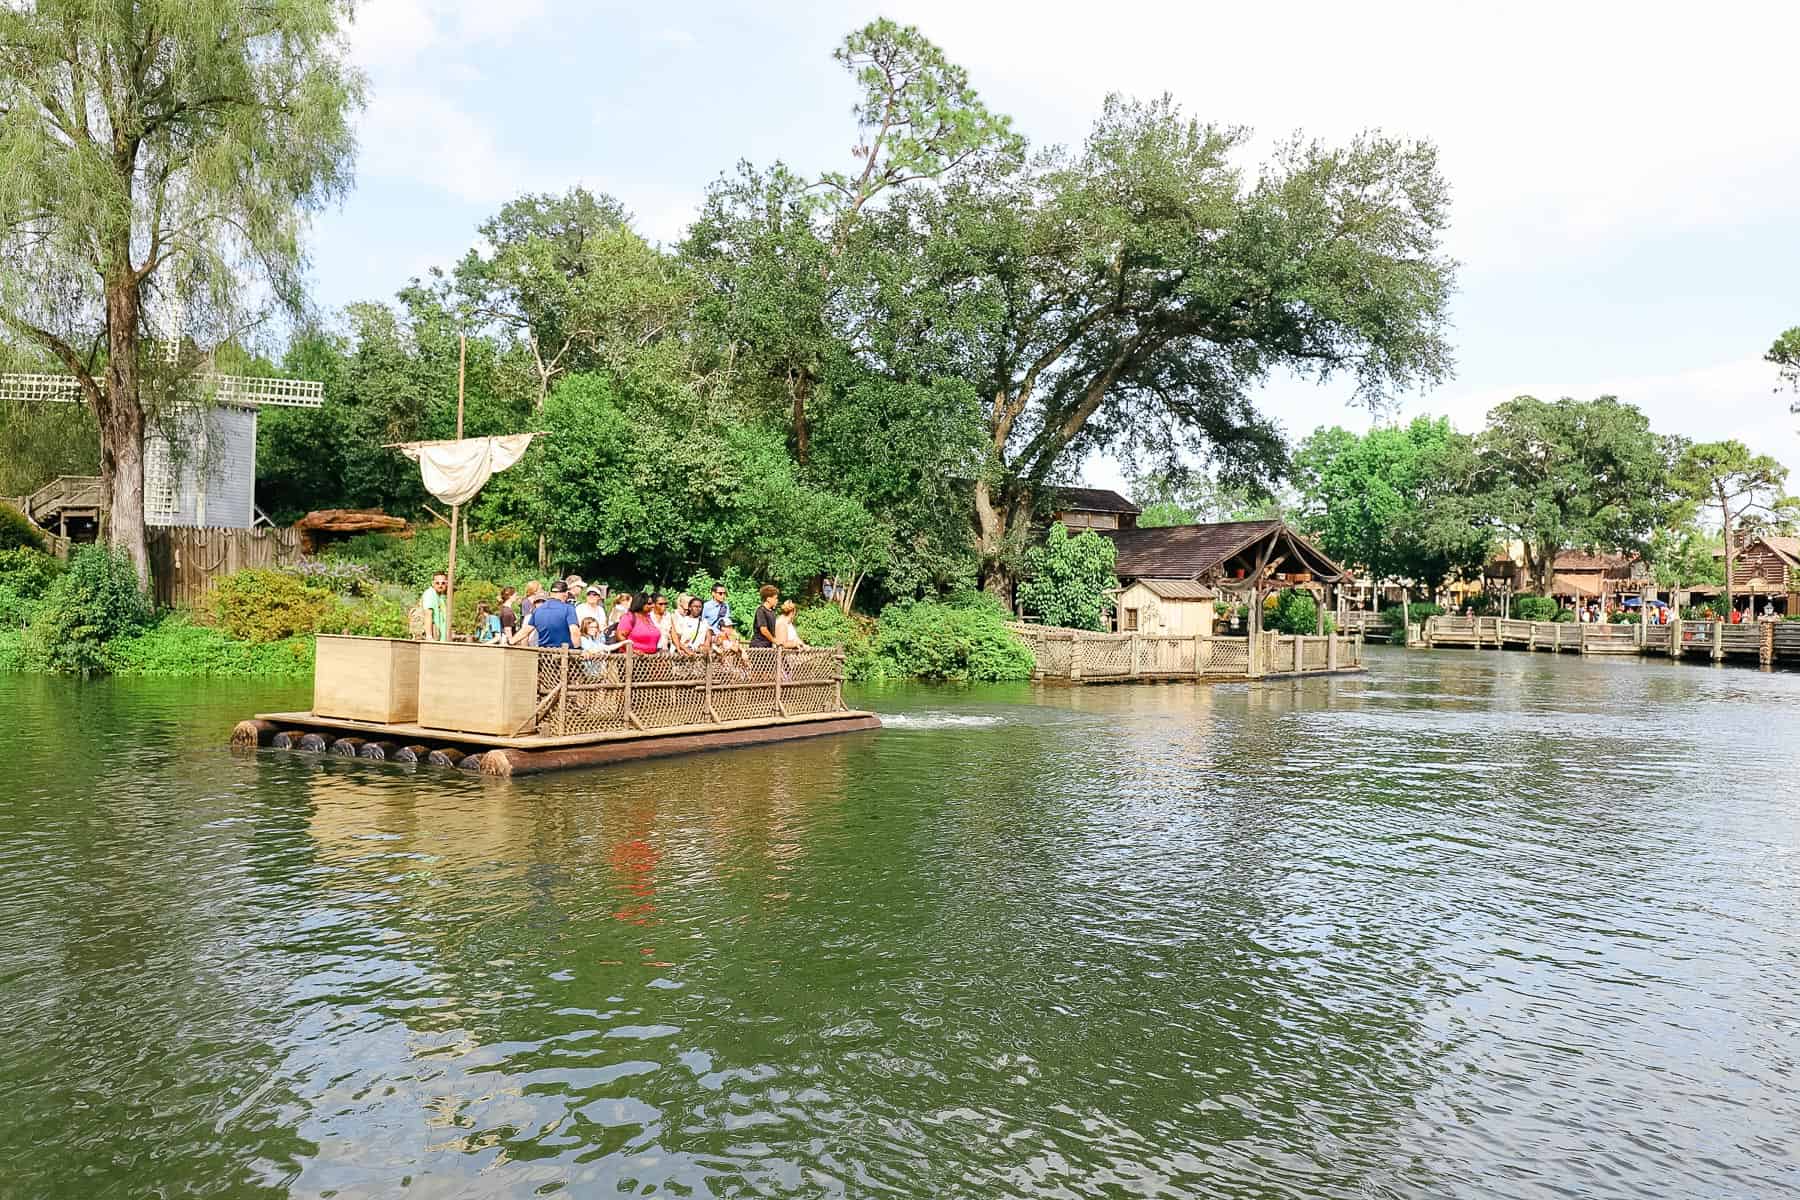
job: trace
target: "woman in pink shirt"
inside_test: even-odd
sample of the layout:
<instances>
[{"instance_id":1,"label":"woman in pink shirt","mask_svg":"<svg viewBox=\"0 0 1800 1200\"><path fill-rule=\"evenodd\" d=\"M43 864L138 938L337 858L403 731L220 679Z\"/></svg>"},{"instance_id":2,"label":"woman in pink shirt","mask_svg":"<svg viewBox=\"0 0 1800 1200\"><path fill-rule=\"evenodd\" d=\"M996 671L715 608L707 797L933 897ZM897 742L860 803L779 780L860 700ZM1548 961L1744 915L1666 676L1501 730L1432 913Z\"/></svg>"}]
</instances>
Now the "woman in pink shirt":
<instances>
[{"instance_id":1,"label":"woman in pink shirt","mask_svg":"<svg viewBox=\"0 0 1800 1200\"><path fill-rule=\"evenodd\" d=\"M647 613L648 595L641 593L634 596L630 607L619 623L619 635L630 642L635 651L640 654L655 654L662 640L662 631L651 614Z\"/></svg>"}]
</instances>

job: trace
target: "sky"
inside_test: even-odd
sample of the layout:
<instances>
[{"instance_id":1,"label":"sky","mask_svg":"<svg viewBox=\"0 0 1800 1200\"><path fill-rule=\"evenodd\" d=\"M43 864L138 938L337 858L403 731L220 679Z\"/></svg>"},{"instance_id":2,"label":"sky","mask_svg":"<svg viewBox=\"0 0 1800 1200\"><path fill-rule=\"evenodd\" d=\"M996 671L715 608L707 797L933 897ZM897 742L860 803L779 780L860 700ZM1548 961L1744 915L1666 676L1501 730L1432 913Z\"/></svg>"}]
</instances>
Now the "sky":
<instances>
[{"instance_id":1,"label":"sky","mask_svg":"<svg viewBox=\"0 0 1800 1200\"><path fill-rule=\"evenodd\" d=\"M1800 4L1419 4L957 3L612 4L587 0L362 0L349 39L370 80L354 193L313 228L313 296L324 307L389 297L411 277L454 262L475 241L477 225L515 195L585 186L619 197L647 237L669 243L681 235L710 183L738 163L782 160L807 173L851 164L853 86L830 52L848 31L879 15L915 25L969 71L975 88L1036 145L1079 144L1111 91L1147 98L1167 92L1198 119L1255 130L1246 163L1296 131L1330 143L1368 129L1435 142L1454 197L1446 250L1461 263L1452 311L1455 377L1440 387L1399 397L1385 418L1441 413L1474 432L1490 406L1515 395L1618 396L1642 407L1658 430L1708 441L1734 436L1788 464L1800 485L1800 428L1762 355L1781 330L1800 323L1800 135L1794 121L1790 49L1800 38ZM1349 403L1348 387L1272 379L1259 402L1296 440L1322 424L1366 429L1372 414ZM1117 465L1098 459L1085 465L1090 484L1119 485Z\"/></svg>"}]
</instances>

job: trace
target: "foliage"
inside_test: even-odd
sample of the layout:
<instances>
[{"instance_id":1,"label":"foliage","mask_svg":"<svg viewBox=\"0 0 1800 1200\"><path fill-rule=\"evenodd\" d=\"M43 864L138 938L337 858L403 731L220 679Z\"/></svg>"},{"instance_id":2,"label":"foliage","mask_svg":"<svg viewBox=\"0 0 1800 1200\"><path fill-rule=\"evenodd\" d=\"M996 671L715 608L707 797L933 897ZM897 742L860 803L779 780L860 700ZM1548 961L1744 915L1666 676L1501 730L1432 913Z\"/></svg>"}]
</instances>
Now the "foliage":
<instances>
[{"instance_id":1,"label":"foliage","mask_svg":"<svg viewBox=\"0 0 1800 1200\"><path fill-rule=\"evenodd\" d=\"M1307 589L1287 588L1265 600L1264 629L1286 634L1311 636L1318 633L1318 607L1315 597ZM1334 632L1334 622L1328 614L1325 621L1325 632Z\"/></svg>"},{"instance_id":2,"label":"foliage","mask_svg":"<svg viewBox=\"0 0 1800 1200\"><path fill-rule=\"evenodd\" d=\"M1147 528L1197 523L1209 523L1286 518L1286 507L1276 495L1259 484L1230 485L1213 473L1189 470L1184 465L1164 466L1141 477L1133 484L1133 496L1142 508L1136 525Z\"/></svg>"},{"instance_id":3,"label":"foliage","mask_svg":"<svg viewBox=\"0 0 1800 1200\"><path fill-rule=\"evenodd\" d=\"M1366 569L1377 581L1394 579L1434 585L1451 576L1466 577L1480 570L1492 542L1484 505L1474 486L1474 441L1452 429L1447 419L1419 417L1405 427L1377 427L1360 436L1339 428L1316 430L1296 455L1297 485L1304 503L1298 520L1330 556Z\"/></svg>"},{"instance_id":4,"label":"foliage","mask_svg":"<svg viewBox=\"0 0 1800 1200\"><path fill-rule=\"evenodd\" d=\"M305 584L291 574L278 569L248 568L215 580L206 599L212 621L228 635L240 641L267 643L316 632L321 623L335 609L335 600L331 592Z\"/></svg>"},{"instance_id":5,"label":"foliage","mask_svg":"<svg viewBox=\"0 0 1800 1200\"><path fill-rule=\"evenodd\" d=\"M1436 603L1427 602L1410 604L1408 615L1412 624L1422 624L1428 617L1444 615L1445 609Z\"/></svg>"},{"instance_id":6,"label":"foliage","mask_svg":"<svg viewBox=\"0 0 1800 1200\"><path fill-rule=\"evenodd\" d=\"M1646 556L1656 582L1664 588L1678 588L1701 584L1718 586L1724 583L1723 559L1714 556L1714 549L1723 549L1723 539L1712 535L1691 522L1685 526L1658 529L1652 534Z\"/></svg>"},{"instance_id":7,"label":"foliage","mask_svg":"<svg viewBox=\"0 0 1800 1200\"><path fill-rule=\"evenodd\" d=\"M105 669L102 651L105 642L135 633L150 622L152 614L148 599L139 586L136 570L130 559L103 546L87 546L74 551L67 569L53 580L33 614L23 642L23 659L30 669L87 674Z\"/></svg>"},{"instance_id":8,"label":"foliage","mask_svg":"<svg viewBox=\"0 0 1800 1200\"><path fill-rule=\"evenodd\" d=\"M23 513L10 505L0 503L0 551L8 551L22 548L38 551L45 550L45 541L41 532Z\"/></svg>"},{"instance_id":9,"label":"foliage","mask_svg":"<svg viewBox=\"0 0 1800 1200\"><path fill-rule=\"evenodd\" d=\"M874 643L892 675L938 680L984 682L1029 679L1035 663L1029 648L1005 626L1006 614L998 604L980 602L964 596L947 601L900 601L882 610Z\"/></svg>"},{"instance_id":10,"label":"foliage","mask_svg":"<svg viewBox=\"0 0 1800 1200\"><path fill-rule=\"evenodd\" d=\"M367 565L347 559L312 559L281 568L310 586L326 590L341 596L363 597L375 595L378 582Z\"/></svg>"},{"instance_id":11,"label":"foliage","mask_svg":"<svg viewBox=\"0 0 1800 1200\"><path fill-rule=\"evenodd\" d=\"M1652 432L1642 411L1609 395L1587 402L1565 397L1552 403L1524 395L1494 407L1477 442L1480 487L1499 528L1522 541L1531 585L1547 592L1556 553L1574 546L1643 551L1653 530L1675 515L1669 474L1676 443Z\"/></svg>"},{"instance_id":12,"label":"foliage","mask_svg":"<svg viewBox=\"0 0 1800 1200\"><path fill-rule=\"evenodd\" d=\"M882 679L884 672L884 662L874 649L876 622L870 618L848 614L834 604L819 604L800 609L795 616L796 630L803 641L812 646L836 646L845 648L845 674L849 680L862 682Z\"/></svg>"},{"instance_id":13,"label":"foliage","mask_svg":"<svg viewBox=\"0 0 1800 1200\"><path fill-rule=\"evenodd\" d=\"M1098 631L1105 628L1104 617L1120 584L1115 575L1116 549L1112 541L1088 529L1073 537L1062 523L1053 524L1042 542L1025 553L1026 577L1018 587L1020 605L1050 625Z\"/></svg>"},{"instance_id":14,"label":"foliage","mask_svg":"<svg viewBox=\"0 0 1800 1200\"><path fill-rule=\"evenodd\" d=\"M1510 608L1514 619L1537 622L1554 621L1559 607L1552 598L1535 595L1520 595L1512 598Z\"/></svg>"},{"instance_id":15,"label":"foliage","mask_svg":"<svg viewBox=\"0 0 1800 1200\"><path fill-rule=\"evenodd\" d=\"M320 619L315 632L374 637L403 638L410 636L406 605L386 598L355 600L341 598Z\"/></svg>"},{"instance_id":16,"label":"foliage","mask_svg":"<svg viewBox=\"0 0 1800 1200\"><path fill-rule=\"evenodd\" d=\"M309 637L263 642L238 641L219 629L194 624L186 614L171 612L143 631L107 642L101 652L105 667L114 674L130 676L283 679L305 677L313 668L313 643Z\"/></svg>"},{"instance_id":17,"label":"foliage","mask_svg":"<svg viewBox=\"0 0 1800 1200\"><path fill-rule=\"evenodd\" d=\"M363 78L348 62L342 26L350 7L330 0L267 0L199 4L173 0L124 4L43 3L0 7L0 322L54 356L76 379L98 418L103 486L110 492L109 538L129 555L142 582L148 569L143 506L133 469L142 461L146 420L157 406L142 386L139 346L147 300L169 296L185 311L190 330L219 333L240 326L253 297L270 296L293 312L303 308L301 237L313 212L349 189L354 142L349 116L362 105Z\"/></svg>"},{"instance_id":18,"label":"foliage","mask_svg":"<svg viewBox=\"0 0 1800 1200\"><path fill-rule=\"evenodd\" d=\"M62 562L50 555L34 549L20 548L0 550L0 629L18 629L27 623L44 599L51 584L64 570Z\"/></svg>"},{"instance_id":19,"label":"foliage","mask_svg":"<svg viewBox=\"0 0 1800 1200\"><path fill-rule=\"evenodd\" d=\"M637 394L602 375L580 374L563 381L545 405L545 419L559 436L549 439L534 471L541 503L536 516L560 551L622 573L635 569L665 580L725 562L795 592L817 575L840 570L869 535L870 516L855 502L808 485L799 478L778 433L757 426L716 422L696 398L682 392Z\"/></svg>"},{"instance_id":20,"label":"foliage","mask_svg":"<svg viewBox=\"0 0 1800 1200\"><path fill-rule=\"evenodd\" d=\"M396 584L414 593L424 590L435 573L447 569L449 553L449 529L435 526L406 535L376 533L357 535L325 550L322 562L358 566L374 580ZM458 578L515 580L531 573L535 549L519 536L503 534L475 535L467 545L458 545Z\"/></svg>"}]
</instances>

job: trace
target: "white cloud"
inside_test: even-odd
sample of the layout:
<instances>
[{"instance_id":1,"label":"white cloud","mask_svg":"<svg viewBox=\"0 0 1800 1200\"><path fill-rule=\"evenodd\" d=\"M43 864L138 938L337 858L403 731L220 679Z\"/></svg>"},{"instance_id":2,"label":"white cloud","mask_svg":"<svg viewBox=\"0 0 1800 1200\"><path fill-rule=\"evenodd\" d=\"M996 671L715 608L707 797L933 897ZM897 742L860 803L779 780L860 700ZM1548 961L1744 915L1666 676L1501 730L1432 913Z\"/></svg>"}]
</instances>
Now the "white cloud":
<instances>
[{"instance_id":1,"label":"white cloud","mask_svg":"<svg viewBox=\"0 0 1800 1200\"><path fill-rule=\"evenodd\" d=\"M376 92L361 128L360 170L365 176L414 181L472 203L492 204L517 194L527 173L526 166L506 150L490 125L457 106L440 91L411 87L397 87Z\"/></svg>"},{"instance_id":2,"label":"white cloud","mask_svg":"<svg viewBox=\"0 0 1800 1200\"><path fill-rule=\"evenodd\" d=\"M686 50L696 45L698 40L692 32L684 28L664 27L651 32L648 40L654 45L675 50Z\"/></svg>"}]
</instances>

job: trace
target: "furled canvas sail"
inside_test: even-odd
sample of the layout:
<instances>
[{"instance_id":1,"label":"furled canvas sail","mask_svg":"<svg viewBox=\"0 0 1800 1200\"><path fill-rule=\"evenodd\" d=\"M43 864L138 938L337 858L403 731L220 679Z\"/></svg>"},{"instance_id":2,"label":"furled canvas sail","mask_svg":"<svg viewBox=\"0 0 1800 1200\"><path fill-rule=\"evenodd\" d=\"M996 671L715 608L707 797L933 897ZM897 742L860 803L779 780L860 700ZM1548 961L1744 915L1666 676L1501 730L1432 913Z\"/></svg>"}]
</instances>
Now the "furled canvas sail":
<instances>
[{"instance_id":1,"label":"furled canvas sail","mask_svg":"<svg viewBox=\"0 0 1800 1200\"><path fill-rule=\"evenodd\" d=\"M495 473L506 469L519 462L536 433L522 433L512 435L401 444L397 448L420 464L423 482L432 495L447 504L461 505L472 499Z\"/></svg>"}]
</instances>

